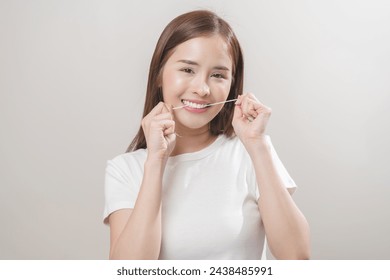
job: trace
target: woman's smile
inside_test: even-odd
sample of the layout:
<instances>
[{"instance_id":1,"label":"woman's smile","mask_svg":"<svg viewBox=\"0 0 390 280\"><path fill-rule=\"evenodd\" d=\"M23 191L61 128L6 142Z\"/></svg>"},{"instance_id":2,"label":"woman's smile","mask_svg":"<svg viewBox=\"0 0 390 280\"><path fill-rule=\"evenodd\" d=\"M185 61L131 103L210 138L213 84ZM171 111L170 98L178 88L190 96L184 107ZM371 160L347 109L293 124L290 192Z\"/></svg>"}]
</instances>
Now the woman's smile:
<instances>
[{"instance_id":1,"label":"woman's smile","mask_svg":"<svg viewBox=\"0 0 390 280\"><path fill-rule=\"evenodd\" d=\"M190 100L182 99L181 102L185 105L185 109L186 108L201 109L207 108L210 103L209 103L202 101Z\"/></svg>"},{"instance_id":2,"label":"woman's smile","mask_svg":"<svg viewBox=\"0 0 390 280\"><path fill-rule=\"evenodd\" d=\"M232 61L226 43L219 35L207 37L199 37L191 39L177 46L164 66L162 78L162 86L164 102L173 105L175 109L175 121L181 124L181 128L197 129L207 127L211 121L219 112L223 106L209 106L210 104L227 99L230 90L232 78Z\"/></svg>"}]
</instances>

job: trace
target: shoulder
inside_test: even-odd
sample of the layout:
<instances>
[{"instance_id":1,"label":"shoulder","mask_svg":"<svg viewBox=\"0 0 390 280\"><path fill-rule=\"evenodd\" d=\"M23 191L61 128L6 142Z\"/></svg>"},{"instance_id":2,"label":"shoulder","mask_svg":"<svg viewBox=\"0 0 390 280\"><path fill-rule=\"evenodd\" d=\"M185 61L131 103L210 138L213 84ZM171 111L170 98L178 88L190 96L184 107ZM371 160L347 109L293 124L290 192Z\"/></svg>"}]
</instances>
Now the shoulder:
<instances>
[{"instance_id":1,"label":"shoulder","mask_svg":"<svg viewBox=\"0 0 390 280\"><path fill-rule=\"evenodd\" d=\"M135 203L139 190L143 174L143 167L146 156L146 151L141 149L133 152L121 154L108 161L107 162L105 177L105 199L104 222L108 224L108 216L115 211L122 209L130 209L134 208Z\"/></svg>"},{"instance_id":2,"label":"shoulder","mask_svg":"<svg viewBox=\"0 0 390 280\"><path fill-rule=\"evenodd\" d=\"M121 154L116 156L110 160L108 161L118 164L131 164L137 162L141 162L145 160L146 159L147 153L145 149L140 149L138 150L126 153Z\"/></svg>"},{"instance_id":3,"label":"shoulder","mask_svg":"<svg viewBox=\"0 0 390 280\"><path fill-rule=\"evenodd\" d=\"M140 149L135 151L127 153L124 153L116 156L110 160L107 161L107 165L106 170L108 173L110 170L114 170L118 172L128 173L131 170L143 170L144 163L146 159L147 154L145 149Z\"/></svg>"},{"instance_id":4,"label":"shoulder","mask_svg":"<svg viewBox=\"0 0 390 280\"><path fill-rule=\"evenodd\" d=\"M241 154L245 152L246 154L246 152L245 148L240 140L237 136L228 137L224 135L222 136L223 140L223 144L221 145L221 149L225 152L232 154L232 155Z\"/></svg>"}]
</instances>

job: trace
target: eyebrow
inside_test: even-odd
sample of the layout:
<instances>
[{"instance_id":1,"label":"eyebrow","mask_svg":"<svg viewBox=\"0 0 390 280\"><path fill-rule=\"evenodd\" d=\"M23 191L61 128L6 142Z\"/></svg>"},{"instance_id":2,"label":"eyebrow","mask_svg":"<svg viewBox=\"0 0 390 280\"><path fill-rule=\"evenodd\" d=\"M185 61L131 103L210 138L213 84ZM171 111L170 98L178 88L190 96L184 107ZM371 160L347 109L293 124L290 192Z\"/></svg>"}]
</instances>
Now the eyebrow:
<instances>
[{"instance_id":1,"label":"eyebrow","mask_svg":"<svg viewBox=\"0 0 390 280\"><path fill-rule=\"evenodd\" d=\"M178 60L177 62L183 63L191 65L199 66L199 64L197 62L189 60L184 59L182 60ZM230 69L225 66L220 65L213 67L213 69L219 70L230 71L228 70Z\"/></svg>"}]
</instances>

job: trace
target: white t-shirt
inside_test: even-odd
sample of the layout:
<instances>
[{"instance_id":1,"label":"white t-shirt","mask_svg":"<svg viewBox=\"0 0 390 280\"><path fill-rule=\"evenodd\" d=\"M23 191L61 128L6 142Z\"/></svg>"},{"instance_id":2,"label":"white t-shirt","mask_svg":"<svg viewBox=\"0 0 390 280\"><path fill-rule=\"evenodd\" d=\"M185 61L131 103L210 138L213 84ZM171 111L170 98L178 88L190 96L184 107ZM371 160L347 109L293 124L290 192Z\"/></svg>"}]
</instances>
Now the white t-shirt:
<instances>
[{"instance_id":1,"label":"white t-shirt","mask_svg":"<svg viewBox=\"0 0 390 280\"><path fill-rule=\"evenodd\" d=\"M248 153L238 137L229 138L221 134L211 145L197 152L178 155L168 159L163 178L162 211L162 243L159 259L261 259L264 252L265 232L258 206L259 191L257 185L254 169ZM104 220L105 224L109 215L116 210L134 207L142 180L144 165L147 155L147 150L141 149L133 152L120 155L107 162L105 182L105 199ZM296 185L289 175L272 146L272 155L275 160L280 175L287 188L295 188Z\"/></svg>"}]
</instances>

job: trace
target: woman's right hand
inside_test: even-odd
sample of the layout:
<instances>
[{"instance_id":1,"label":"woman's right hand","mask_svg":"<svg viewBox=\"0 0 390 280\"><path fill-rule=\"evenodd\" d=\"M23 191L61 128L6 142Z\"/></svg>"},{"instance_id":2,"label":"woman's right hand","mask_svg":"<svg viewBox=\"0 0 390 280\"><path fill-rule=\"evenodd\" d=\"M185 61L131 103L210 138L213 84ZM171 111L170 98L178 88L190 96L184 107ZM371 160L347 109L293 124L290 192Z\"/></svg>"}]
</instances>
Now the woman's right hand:
<instances>
[{"instance_id":1,"label":"woman's right hand","mask_svg":"<svg viewBox=\"0 0 390 280\"><path fill-rule=\"evenodd\" d=\"M166 161L173 150L175 145L176 140L175 127L175 123L173 119L172 109L162 102L159 102L152 110L149 114L144 117L141 123L145 136L147 144L148 153L148 157L153 159Z\"/></svg>"}]
</instances>

